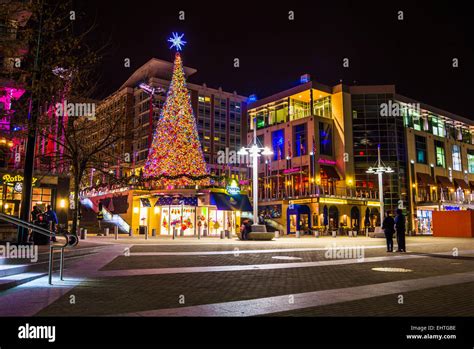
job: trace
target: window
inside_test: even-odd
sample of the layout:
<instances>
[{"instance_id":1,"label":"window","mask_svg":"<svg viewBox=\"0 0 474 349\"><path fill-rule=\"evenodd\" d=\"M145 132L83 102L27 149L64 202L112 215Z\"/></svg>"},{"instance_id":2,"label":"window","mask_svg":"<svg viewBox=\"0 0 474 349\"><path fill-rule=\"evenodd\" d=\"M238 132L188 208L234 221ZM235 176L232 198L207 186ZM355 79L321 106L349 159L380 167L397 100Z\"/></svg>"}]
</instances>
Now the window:
<instances>
[{"instance_id":1,"label":"window","mask_svg":"<svg viewBox=\"0 0 474 349\"><path fill-rule=\"evenodd\" d=\"M453 169L453 170L458 171L462 171L461 155L460 148L458 145L453 145L452 151Z\"/></svg>"},{"instance_id":2,"label":"window","mask_svg":"<svg viewBox=\"0 0 474 349\"><path fill-rule=\"evenodd\" d=\"M319 134L320 138L319 142L320 150L320 154L324 155L331 156L333 155L332 146L332 129L331 125L320 122L319 125Z\"/></svg>"},{"instance_id":3,"label":"window","mask_svg":"<svg viewBox=\"0 0 474 349\"><path fill-rule=\"evenodd\" d=\"M294 152L295 156L302 156L307 154L306 149L307 151L307 145L306 124L302 124L300 125L294 126L293 130L294 134Z\"/></svg>"},{"instance_id":4,"label":"window","mask_svg":"<svg viewBox=\"0 0 474 349\"><path fill-rule=\"evenodd\" d=\"M427 163L426 138L421 136L416 135L415 137L415 141L416 155L417 163L425 164Z\"/></svg>"},{"instance_id":5,"label":"window","mask_svg":"<svg viewBox=\"0 0 474 349\"><path fill-rule=\"evenodd\" d=\"M472 149L468 149L467 160L468 158L468 170L470 174L474 174L474 150Z\"/></svg>"},{"instance_id":6,"label":"window","mask_svg":"<svg viewBox=\"0 0 474 349\"><path fill-rule=\"evenodd\" d=\"M435 148L436 162L436 166L439 167L445 168L446 166L445 154L444 143L440 141L436 141L434 142Z\"/></svg>"},{"instance_id":7,"label":"window","mask_svg":"<svg viewBox=\"0 0 474 349\"><path fill-rule=\"evenodd\" d=\"M284 139L284 130L282 129L272 132L272 140L273 154L274 152L273 159L274 161L281 160L285 159L285 151L284 146L285 148Z\"/></svg>"},{"instance_id":8,"label":"window","mask_svg":"<svg viewBox=\"0 0 474 349\"><path fill-rule=\"evenodd\" d=\"M432 121L433 135L443 137L445 136L444 122L440 119L436 117L432 117Z\"/></svg>"}]
</instances>

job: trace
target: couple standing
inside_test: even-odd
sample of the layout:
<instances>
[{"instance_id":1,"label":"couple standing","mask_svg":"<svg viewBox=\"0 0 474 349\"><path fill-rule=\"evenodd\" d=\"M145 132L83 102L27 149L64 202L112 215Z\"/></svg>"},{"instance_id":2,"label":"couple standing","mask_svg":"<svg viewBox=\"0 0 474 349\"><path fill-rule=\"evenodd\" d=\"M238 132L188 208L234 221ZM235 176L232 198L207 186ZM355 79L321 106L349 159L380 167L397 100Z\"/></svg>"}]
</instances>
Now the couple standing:
<instances>
[{"instance_id":1,"label":"couple standing","mask_svg":"<svg viewBox=\"0 0 474 349\"><path fill-rule=\"evenodd\" d=\"M396 230L397 238L397 243L398 247L397 252L406 252L405 239L406 227L405 218L401 209L399 209L395 212L397 213L395 219L390 215L390 211L387 211L386 216L383 222L382 227L384 231L387 243L387 252L393 252L393 236Z\"/></svg>"}]
</instances>

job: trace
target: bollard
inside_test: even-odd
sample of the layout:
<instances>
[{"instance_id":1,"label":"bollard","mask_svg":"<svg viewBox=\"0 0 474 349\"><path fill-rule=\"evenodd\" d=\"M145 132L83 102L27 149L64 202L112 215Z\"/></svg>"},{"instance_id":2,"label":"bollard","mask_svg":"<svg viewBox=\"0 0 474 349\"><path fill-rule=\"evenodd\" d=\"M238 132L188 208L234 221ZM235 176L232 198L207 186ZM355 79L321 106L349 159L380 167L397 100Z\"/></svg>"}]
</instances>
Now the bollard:
<instances>
[{"instance_id":1,"label":"bollard","mask_svg":"<svg viewBox=\"0 0 474 349\"><path fill-rule=\"evenodd\" d=\"M226 231L227 237L228 239L232 239L232 232L228 230L227 233Z\"/></svg>"},{"instance_id":2,"label":"bollard","mask_svg":"<svg viewBox=\"0 0 474 349\"><path fill-rule=\"evenodd\" d=\"M172 238L174 241L176 238L176 229L177 228L173 227L173 231Z\"/></svg>"},{"instance_id":3,"label":"bollard","mask_svg":"<svg viewBox=\"0 0 474 349\"><path fill-rule=\"evenodd\" d=\"M83 228L79 228L79 238L82 240L84 240L83 232Z\"/></svg>"},{"instance_id":4,"label":"bollard","mask_svg":"<svg viewBox=\"0 0 474 349\"><path fill-rule=\"evenodd\" d=\"M280 234L280 233L277 229L275 232L275 238L278 239Z\"/></svg>"},{"instance_id":5,"label":"bollard","mask_svg":"<svg viewBox=\"0 0 474 349\"><path fill-rule=\"evenodd\" d=\"M87 235L88 231L89 230L85 229L83 231L83 240L87 240Z\"/></svg>"},{"instance_id":6,"label":"bollard","mask_svg":"<svg viewBox=\"0 0 474 349\"><path fill-rule=\"evenodd\" d=\"M130 226L129 231L129 237L132 237L133 235L132 229Z\"/></svg>"},{"instance_id":7,"label":"bollard","mask_svg":"<svg viewBox=\"0 0 474 349\"><path fill-rule=\"evenodd\" d=\"M296 238L298 238L299 240L300 236L300 231L296 231Z\"/></svg>"},{"instance_id":8,"label":"bollard","mask_svg":"<svg viewBox=\"0 0 474 349\"><path fill-rule=\"evenodd\" d=\"M153 228L152 231L152 237L156 237L156 228Z\"/></svg>"},{"instance_id":9,"label":"bollard","mask_svg":"<svg viewBox=\"0 0 474 349\"><path fill-rule=\"evenodd\" d=\"M110 236L109 235L110 228L109 230L109 228L105 228L104 231L106 237Z\"/></svg>"},{"instance_id":10,"label":"bollard","mask_svg":"<svg viewBox=\"0 0 474 349\"><path fill-rule=\"evenodd\" d=\"M114 226L114 234L115 240L118 240L118 236L119 232L118 226Z\"/></svg>"},{"instance_id":11,"label":"bollard","mask_svg":"<svg viewBox=\"0 0 474 349\"><path fill-rule=\"evenodd\" d=\"M199 227L198 230L198 240L202 239L201 238L201 227Z\"/></svg>"},{"instance_id":12,"label":"bollard","mask_svg":"<svg viewBox=\"0 0 474 349\"><path fill-rule=\"evenodd\" d=\"M225 234L223 230L221 230L220 237L222 239L224 239L224 234Z\"/></svg>"},{"instance_id":13,"label":"bollard","mask_svg":"<svg viewBox=\"0 0 474 349\"><path fill-rule=\"evenodd\" d=\"M148 240L148 227L146 226L143 227L144 229L145 240Z\"/></svg>"}]
</instances>

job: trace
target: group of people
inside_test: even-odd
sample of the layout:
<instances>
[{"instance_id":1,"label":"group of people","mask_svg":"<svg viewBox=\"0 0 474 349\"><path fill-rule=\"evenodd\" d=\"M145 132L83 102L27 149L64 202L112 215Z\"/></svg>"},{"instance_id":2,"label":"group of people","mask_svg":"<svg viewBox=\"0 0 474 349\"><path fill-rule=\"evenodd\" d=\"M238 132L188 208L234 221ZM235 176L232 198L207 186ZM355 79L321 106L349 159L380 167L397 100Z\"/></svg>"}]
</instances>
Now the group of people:
<instances>
[{"instance_id":1,"label":"group of people","mask_svg":"<svg viewBox=\"0 0 474 349\"><path fill-rule=\"evenodd\" d=\"M241 240L248 240L248 234L252 232L252 222L248 219L246 219L242 221L241 230Z\"/></svg>"},{"instance_id":2,"label":"group of people","mask_svg":"<svg viewBox=\"0 0 474 349\"><path fill-rule=\"evenodd\" d=\"M58 219L55 211L53 210L51 205L48 205L46 210L44 213L38 206L34 206L32 211L31 214L32 222L39 225L41 223L47 224L48 228L51 226L51 231L55 231L58 223ZM41 221L40 216L43 216L42 220Z\"/></svg>"},{"instance_id":3,"label":"group of people","mask_svg":"<svg viewBox=\"0 0 474 349\"><path fill-rule=\"evenodd\" d=\"M394 219L391 215L391 211L386 211L386 216L384 220L382 225L387 243L387 252L393 252L394 245L393 240L393 236L396 232L397 244L397 252L406 252L405 240L406 228L406 224L405 217L402 210L398 209L396 212L396 216Z\"/></svg>"}]
</instances>

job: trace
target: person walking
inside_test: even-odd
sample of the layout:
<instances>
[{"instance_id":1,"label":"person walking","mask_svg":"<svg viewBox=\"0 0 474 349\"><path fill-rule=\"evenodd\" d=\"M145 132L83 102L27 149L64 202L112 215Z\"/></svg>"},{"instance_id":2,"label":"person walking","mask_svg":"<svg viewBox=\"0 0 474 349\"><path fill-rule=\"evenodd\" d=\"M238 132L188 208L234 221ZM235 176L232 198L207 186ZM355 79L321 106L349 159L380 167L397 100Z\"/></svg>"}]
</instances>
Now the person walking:
<instances>
[{"instance_id":1,"label":"person walking","mask_svg":"<svg viewBox=\"0 0 474 349\"><path fill-rule=\"evenodd\" d=\"M395 232L395 222L391 215L391 211L386 211L386 216L383 222L382 227L384 231L385 236L387 244L387 252L393 252L393 236Z\"/></svg>"},{"instance_id":2,"label":"person walking","mask_svg":"<svg viewBox=\"0 0 474 349\"><path fill-rule=\"evenodd\" d=\"M47 210L44 215L45 215L46 222L48 223L48 229L50 229L53 235L52 237L52 241L56 242L56 238L55 234L56 230L56 226L58 223L58 219L56 213L52 208L51 205L47 205Z\"/></svg>"},{"instance_id":3,"label":"person walking","mask_svg":"<svg viewBox=\"0 0 474 349\"><path fill-rule=\"evenodd\" d=\"M397 246L398 244L397 252L406 252L405 238L406 228L406 223L405 218L401 209L397 209L397 215L395 219L395 227L397 235Z\"/></svg>"}]
</instances>

